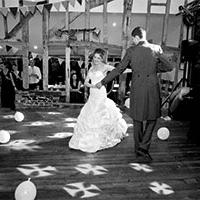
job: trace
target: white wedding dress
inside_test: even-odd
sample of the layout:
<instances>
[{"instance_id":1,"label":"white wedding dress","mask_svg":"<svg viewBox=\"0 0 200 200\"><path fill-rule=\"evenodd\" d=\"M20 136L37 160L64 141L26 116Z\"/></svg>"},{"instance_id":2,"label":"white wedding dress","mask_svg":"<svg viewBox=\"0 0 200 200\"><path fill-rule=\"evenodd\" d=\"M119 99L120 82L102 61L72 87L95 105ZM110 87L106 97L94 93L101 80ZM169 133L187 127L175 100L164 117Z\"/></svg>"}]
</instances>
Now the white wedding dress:
<instances>
[{"instance_id":1,"label":"white wedding dress","mask_svg":"<svg viewBox=\"0 0 200 200\"><path fill-rule=\"evenodd\" d=\"M127 125L120 112L120 109L116 107L115 102L108 98L107 97L106 87L102 86L101 89L94 88L90 88L90 93L89 97L87 101L83 107L77 119L77 122L74 128L74 133L72 137L69 142L69 147L73 149L77 149L86 152L92 153L102 149L113 147L121 141L121 139L127 136ZM99 71L89 71L89 74L92 84L95 84L104 78L103 72Z\"/></svg>"}]
</instances>

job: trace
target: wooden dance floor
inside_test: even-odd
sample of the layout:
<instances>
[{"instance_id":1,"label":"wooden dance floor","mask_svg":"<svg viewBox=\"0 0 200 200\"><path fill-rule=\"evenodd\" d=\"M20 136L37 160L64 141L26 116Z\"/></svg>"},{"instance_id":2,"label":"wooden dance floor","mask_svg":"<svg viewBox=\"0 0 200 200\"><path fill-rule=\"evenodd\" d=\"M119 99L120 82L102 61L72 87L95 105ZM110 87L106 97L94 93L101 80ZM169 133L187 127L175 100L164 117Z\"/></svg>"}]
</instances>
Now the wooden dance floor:
<instances>
[{"instance_id":1,"label":"wooden dance floor","mask_svg":"<svg viewBox=\"0 0 200 200\"><path fill-rule=\"evenodd\" d=\"M188 128L188 123L176 121L167 121L160 119L155 130L151 147L150 152L154 160L152 163L139 163L134 154L133 128L131 119L124 113L124 117L129 125L128 131L129 135L118 145L112 148L91 154L69 149L68 144L77 117L81 108L68 108L58 109L49 109L21 110L25 117L22 122L16 122L12 115L15 113L0 109L0 130L5 130L9 131L11 137L9 143L4 144L0 144L0 200L13 200L16 188L21 183L31 178L37 189L37 195L35 200L71 200L75 199L108 200L192 200L200 200L200 146L193 144L187 143L186 135ZM167 127L170 131L170 137L166 140L161 140L157 138L157 130L161 127Z\"/></svg>"}]
</instances>

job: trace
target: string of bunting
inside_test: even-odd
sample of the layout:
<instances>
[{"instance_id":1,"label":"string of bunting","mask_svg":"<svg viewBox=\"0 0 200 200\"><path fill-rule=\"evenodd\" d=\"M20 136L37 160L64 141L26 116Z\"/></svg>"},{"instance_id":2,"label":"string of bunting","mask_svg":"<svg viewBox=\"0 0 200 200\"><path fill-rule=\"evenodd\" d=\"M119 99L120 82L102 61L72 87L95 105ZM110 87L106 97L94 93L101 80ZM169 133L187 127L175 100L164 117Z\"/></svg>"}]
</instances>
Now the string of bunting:
<instances>
[{"instance_id":1,"label":"string of bunting","mask_svg":"<svg viewBox=\"0 0 200 200\"><path fill-rule=\"evenodd\" d=\"M42 13L44 7L48 9L49 10L53 9L57 11L60 11L65 9L68 2L74 7L75 5L75 0L65 0L67 1L61 0L60 1L53 3L46 3L46 1L32 1L24 0L23 3L24 6L10 7L0 7L0 13L4 16L6 17L10 11L14 18L16 18L16 16L21 12L25 17L26 12L31 11L29 12L34 13L36 8L40 13ZM82 0L76 0L81 4L82 4Z\"/></svg>"},{"instance_id":2,"label":"string of bunting","mask_svg":"<svg viewBox=\"0 0 200 200\"><path fill-rule=\"evenodd\" d=\"M48 9L48 10L61 11L65 10L67 3L71 3L69 4L74 7L76 1L81 5L82 5L82 0L56 0L58 1L54 2L51 3L46 0L40 1L42 0L34 0L36 1L28 0L19 0L23 3L23 7L18 4L18 6L12 7L0 7L0 12L3 16L7 16L10 11L15 19L17 15L20 11L24 16L28 10L29 11L33 13L34 13L35 9L37 9L41 14L42 12L44 7ZM90 2L90 8L94 8L104 3L104 0L85 0ZM110 2L115 0L107 0L107 2Z\"/></svg>"}]
</instances>

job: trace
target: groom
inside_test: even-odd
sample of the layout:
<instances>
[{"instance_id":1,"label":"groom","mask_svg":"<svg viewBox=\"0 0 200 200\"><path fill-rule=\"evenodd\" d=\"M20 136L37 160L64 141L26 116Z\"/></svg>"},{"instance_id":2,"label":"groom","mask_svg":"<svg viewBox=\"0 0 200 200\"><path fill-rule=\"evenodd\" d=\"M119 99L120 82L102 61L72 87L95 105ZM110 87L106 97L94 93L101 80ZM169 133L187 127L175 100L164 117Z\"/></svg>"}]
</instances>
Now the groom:
<instances>
[{"instance_id":1,"label":"groom","mask_svg":"<svg viewBox=\"0 0 200 200\"><path fill-rule=\"evenodd\" d=\"M96 88L101 88L101 86L106 84L120 74L130 65L133 73L131 85L130 102L130 116L132 117L134 126L134 132L135 150L136 156L143 157L149 161L153 160L149 153L149 149L150 147L152 134L157 120L160 116L161 112L161 103L159 81L156 73L171 71L174 67L169 62L162 54L162 48L158 45L148 43L146 36L146 31L140 27L136 27L131 33L133 42L135 45L128 48L125 55L122 60L117 67L110 72L102 81L96 84ZM146 124L144 128L143 127L144 121Z\"/></svg>"}]
</instances>

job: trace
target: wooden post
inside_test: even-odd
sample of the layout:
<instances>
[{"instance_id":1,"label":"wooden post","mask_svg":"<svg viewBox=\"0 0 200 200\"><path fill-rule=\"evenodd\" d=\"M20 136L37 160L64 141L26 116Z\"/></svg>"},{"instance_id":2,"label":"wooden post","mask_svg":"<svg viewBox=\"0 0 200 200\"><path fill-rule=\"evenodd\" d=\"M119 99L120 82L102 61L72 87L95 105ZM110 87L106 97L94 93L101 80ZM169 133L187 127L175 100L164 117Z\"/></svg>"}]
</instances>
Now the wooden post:
<instances>
[{"instance_id":1,"label":"wooden post","mask_svg":"<svg viewBox=\"0 0 200 200\"><path fill-rule=\"evenodd\" d=\"M70 37L66 36L66 40L67 40L65 48L65 91L66 93L65 98L66 102L70 103L70 52L71 52L69 44L69 38ZM67 31L68 29L68 33L70 28L69 25L69 2L66 2L65 7L66 12L65 13L65 27Z\"/></svg>"},{"instance_id":2,"label":"wooden post","mask_svg":"<svg viewBox=\"0 0 200 200\"><path fill-rule=\"evenodd\" d=\"M162 46L165 46L166 44L167 38L167 34L168 26L169 16L170 8L171 0L167 0L165 10L166 8L165 13L163 25L162 34Z\"/></svg>"},{"instance_id":3,"label":"wooden post","mask_svg":"<svg viewBox=\"0 0 200 200\"><path fill-rule=\"evenodd\" d=\"M121 58L123 58L125 54L126 50L128 46L128 34L130 31L131 12L133 3L133 0L124 0L123 18L122 23L122 53ZM124 103L125 94L126 84L126 74L121 74L119 78L119 92L118 90L120 103L122 106Z\"/></svg>"},{"instance_id":4,"label":"wooden post","mask_svg":"<svg viewBox=\"0 0 200 200\"><path fill-rule=\"evenodd\" d=\"M2 14L4 26L4 30L5 36L6 37L8 33L8 27L7 20L7 16L5 16ZM2 0L2 7L5 7L5 0Z\"/></svg>"},{"instance_id":5,"label":"wooden post","mask_svg":"<svg viewBox=\"0 0 200 200\"><path fill-rule=\"evenodd\" d=\"M178 62L177 60L178 65L176 66L174 78L174 88L178 82L178 73L181 66L181 44L183 39L184 27L183 21L181 20L180 32L179 41L179 47L180 51L178 57ZM186 0L185 0L184 5L186 5L188 1Z\"/></svg>"},{"instance_id":6,"label":"wooden post","mask_svg":"<svg viewBox=\"0 0 200 200\"><path fill-rule=\"evenodd\" d=\"M23 47L22 45L23 59L22 57L23 61L23 88L28 89L29 87L29 76L28 72L29 58L28 59L29 53L29 45L28 47L29 41L29 23L27 20L26 22L22 29L22 35ZM25 19L24 18L23 14L22 13L20 16L20 21ZM22 6L23 6L23 2L21 1L19 1L19 5Z\"/></svg>"},{"instance_id":7,"label":"wooden post","mask_svg":"<svg viewBox=\"0 0 200 200\"><path fill-rule=\"evenodd\" d=\"M108 21L107 6L107 0L104 0L103 9L103 43L106 43L107 45L108 41Z\"/></svg>"},{"instance_id":8,"label":"wooden post","mask_svg":"<svg viewBox=\"0 0 200 200\"><path fill-rule=\"evenodd\" d=\"M147 7L146 21L145 30L146 28L147 37L149 34L150 20L151 10L151 0L148 0Z\"/></svg>"},{"instance_id":9,"label":"wooden post","mask_svg":"<svg viewBox=\"0 0 200 200\"><path fill-rule=\"evenodd\" d=\"M108 44L108 21L107 6L107 0L104 0L103 7L103 43ZM108 54L108 49L106 49L106 60L107 62Z\"/></svg>"},{"instance_id":10,"label":"wooden post","mask_svg":"<svg viewBox=\"0 0 200 200\"><path fill-rule=\"evenodd\" d=\"M50 15L50 11L44 6L43 10L42 21L42 25L43 41L43 90L48 90L48 73L49 75L48 70L48 53L49 55L48 49L49 33L48 34L49 26L49 21Z\"/></svg>"},{"instance_id":11,"label":"wooden post","mask_svg":"<svg viewBox=\"0 0 200 200\"><path fill-rule=\"evenodd\" d=\"M90 28L90 6L89 1L85 1L85 28L88 29ZM89 58L89 51L88 47L85 47L85 77L86 77L88 72ZM85 35L85 40L89 42L90 40L90 32L86 32ZM86 87L85 86L84 99L86 101L88 97L88 91Z\"/></svg>"}]
</instances>

